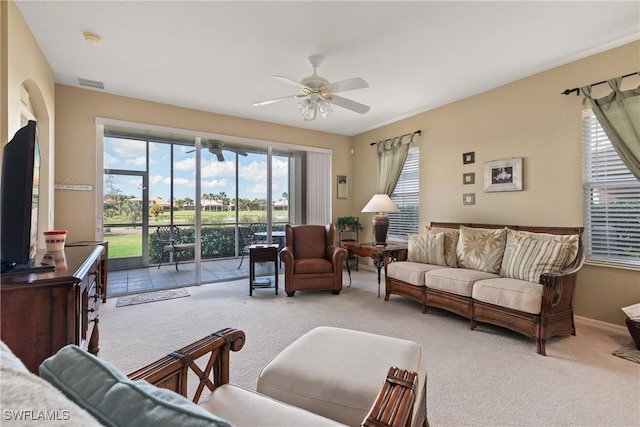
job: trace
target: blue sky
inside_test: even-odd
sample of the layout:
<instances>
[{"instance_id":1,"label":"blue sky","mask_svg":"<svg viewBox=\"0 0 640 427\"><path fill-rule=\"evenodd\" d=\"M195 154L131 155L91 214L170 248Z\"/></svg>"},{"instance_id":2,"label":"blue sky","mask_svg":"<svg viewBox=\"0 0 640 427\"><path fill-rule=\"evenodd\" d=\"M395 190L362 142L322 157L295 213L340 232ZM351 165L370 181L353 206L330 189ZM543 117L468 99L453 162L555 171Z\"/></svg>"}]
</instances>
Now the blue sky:
<instances>
[{"instance_id":1,"label":"blue sky","mask_svg":"<svg viewBox=\"0 0 640 427\"><path fill-rule=\"evenodd\" d=\"M235 153L223 150L225 160L221 163L215 155L203 148L201 158L201 190L203 194L225 192L228 198L233 198L236 192L235 175ZM146 167L146 142L116 138L104 138L104 168L138 171L144 171ZM246 156L239 156L239 198L266 198L267 169L266 154L250 153ZM149 197L170 200L170 145L161 143L149 143ZM195 171L196 161L193 147L174 145L174 197L181 199L188 197L195 200ZM273 200L276 201L282 198L282 193L287 192L288 174L288 162L286 157L274 156L272 161L273 181ZM137 197L141 195L141 181L139 177L119 176L114 178L114 185L122 190L123 194ZM105 184L105 193L109 192L109 187Z\"/></svg>"}]
</instances>

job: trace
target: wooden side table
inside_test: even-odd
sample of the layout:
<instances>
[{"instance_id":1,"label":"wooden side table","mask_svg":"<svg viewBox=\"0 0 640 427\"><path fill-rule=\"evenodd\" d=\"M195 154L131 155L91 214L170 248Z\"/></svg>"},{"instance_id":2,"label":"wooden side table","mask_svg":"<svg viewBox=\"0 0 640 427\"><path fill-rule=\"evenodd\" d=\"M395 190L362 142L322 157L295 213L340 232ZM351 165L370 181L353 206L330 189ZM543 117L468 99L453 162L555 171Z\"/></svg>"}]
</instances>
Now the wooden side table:
<instances>
[{"instance_id":1,"label":"wooden side table","mask_svg":"<svg viewBox=\"0 0 640 427\"><path fill-rule=\"evenodd\" d=\"M265 278L260 278L256 279L255 274L255 264L258 263L273 262L275 271L275 294L278 295L278 261L279 244L271 244L269 245L251 245L249 248L249 268L250 272L249 283L250 281L249 295L252 296L254 288L267 288L271 287L272 281L271 277Z\"/></svg>"},{"instance_id":2,"label":"wooden side table","mask_svg":"<svg viewBox=\"0 0 640 427\"><path fill-rule=\"evenodd\" d=\"M373 243L359 243L343 241L342 246L348 251L349 255L354 254L358 256L371 258L377 269L378 275L378 298L380 298L381 270L383 266L385 270L385 277L386 277L388 262L405 260L407 255L407 246L405 245L389 244L385 246L377 246ZM351 283L351 278L349 265L347 262L347 268L350 281Z\"/></svg>"}]
</instances>

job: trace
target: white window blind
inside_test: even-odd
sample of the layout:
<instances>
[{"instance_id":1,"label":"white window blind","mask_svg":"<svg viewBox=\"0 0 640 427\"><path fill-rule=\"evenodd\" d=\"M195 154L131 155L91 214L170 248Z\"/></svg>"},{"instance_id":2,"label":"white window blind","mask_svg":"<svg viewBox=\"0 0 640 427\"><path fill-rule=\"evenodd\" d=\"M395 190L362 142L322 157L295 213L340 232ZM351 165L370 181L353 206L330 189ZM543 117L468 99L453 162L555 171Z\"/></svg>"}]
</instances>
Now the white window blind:
<instances>
[{"instance_id":1,"label":"white window blind","mask_svg":"<svg viewBox=\"0 0 640 427\"><path fill-rule=\"evenodd\" d=\"M332 155L327 153L307 152L307 213L306 224L317 224L324 225L331 222L332 200L331 169Z\"/></svg>"},{"instance_id":2,"label":"white window blind","mask_svg":"<svg viewBox=\"0 0 640 427\"><path fill-rule=\"evenodd\" d=\"M390 197L401 212L389 213L389 224L388 236L390 240L398 240L407 241L407 234L418 234L419 222L419 148L413 147L409 152L405 163L396 187Z\"/></svg>"},{"instance_id":3,"label":"white window blind","mask_svg":"<svg viewBox=\"0 0 640 427\"><path fill-rule=\"evenodd\" d=\"M592 111L585 110L583 116L584 171L585 245L586 255L589 260L635 267L640 267L640 183L632 174L621 160Z\"/></svg>"}]
</instances>

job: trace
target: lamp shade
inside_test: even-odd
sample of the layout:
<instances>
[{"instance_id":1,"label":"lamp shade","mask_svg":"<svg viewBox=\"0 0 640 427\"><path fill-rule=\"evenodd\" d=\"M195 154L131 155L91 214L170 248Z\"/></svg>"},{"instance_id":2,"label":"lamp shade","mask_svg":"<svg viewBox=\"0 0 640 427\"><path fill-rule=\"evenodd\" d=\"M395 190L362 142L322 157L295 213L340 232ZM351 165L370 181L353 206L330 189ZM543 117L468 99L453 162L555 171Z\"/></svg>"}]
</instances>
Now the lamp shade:
<instances>
[{"instance_id":1,"label":"lamp shade","mask_svg":"<svg viewBox=\"0 0 640 427\"><path fill-rule=\"evenodd\" d=\"M398 208L393 202L387 194L375 194L362 210L362 212L399 212Z\"/></svg>"}]
</instances>

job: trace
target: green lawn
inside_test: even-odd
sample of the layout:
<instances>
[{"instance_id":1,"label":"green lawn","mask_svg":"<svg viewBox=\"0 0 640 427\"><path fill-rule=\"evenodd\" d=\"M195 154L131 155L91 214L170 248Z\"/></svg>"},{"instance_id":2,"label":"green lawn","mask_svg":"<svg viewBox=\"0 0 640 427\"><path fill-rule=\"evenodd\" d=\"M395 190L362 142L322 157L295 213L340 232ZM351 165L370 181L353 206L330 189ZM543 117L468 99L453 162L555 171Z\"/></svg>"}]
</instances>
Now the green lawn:
<instances>
[{"instance_id":1,"label":"green lawn","mask_svg":"<svg viewBox=\"0 0 640 427\"><path fill-rule=\"evenodd\" d=\"M141 234L127 234L123 235L106 235L105 240L109 242L109 258L116 258L140 256L142 255L142 249Z\"/></svg>"},{"instance_id":2,"label":"green lawn","mask_svg":"<svg viewBox=\"0 0 640 427\"><path fill-rule=\"evenodd\" d=\"M133 234L110 234L110 231L117 232L118 228L109 226L121 223L125 220L119 217L105 218L105 232L104 239L109 242L109 258L117 258L142 256L141 228L137 230L140 232ZM218 212L204 211L201 216L203 226L214 224L235 224L236 220L235 212ZM260 222L266 222L266 212L262 211L240 211L238 221L245 224ZM195 223L195 213L192 211L174 211L174 223L178 225L191 224ZM153 233L156 226L169 224L170 220L169 212L160 214L157 218L150 217L149 222L149 234ZM288 211L284 210L273 211L273 218L274 222L283 222L287 221L288 215Z\"/></svg>"}]
</instances>

